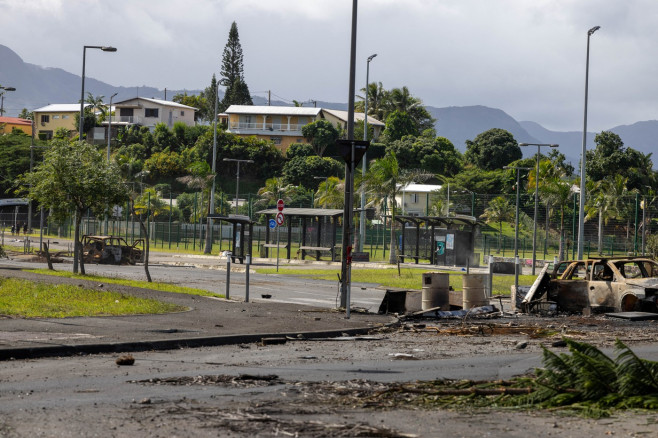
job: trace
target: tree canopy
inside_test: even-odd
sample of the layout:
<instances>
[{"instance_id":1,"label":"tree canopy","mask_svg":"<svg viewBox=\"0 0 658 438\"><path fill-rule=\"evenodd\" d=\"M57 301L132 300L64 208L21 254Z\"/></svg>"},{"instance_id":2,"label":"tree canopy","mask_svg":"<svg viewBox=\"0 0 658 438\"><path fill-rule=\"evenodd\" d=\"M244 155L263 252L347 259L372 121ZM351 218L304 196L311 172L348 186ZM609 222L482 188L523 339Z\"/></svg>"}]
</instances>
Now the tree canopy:
<instances>
[{"instance_id":1,"label":"tree canopy","mask_svg":"<svg viewBox=\"0 0 658 438\"><path fill-rule=\"evenodd\" d=\"M51 210L51 214L57 219L62 220L68 218L72 210L76 213L75 232L75 241L79 246L80 238L79 231L81 218L89 210L97 216L101 217L109 213L114 205L121 205L128 200L128 189L121 177L119 170L115 164L106 160L105 156L92 145L86 142L71 143L63 140L53 140L44 155L44 161L36 166L32 173L25 173L18 178L20 193L26 192L29 198L36 201L44 207ZM74 253L74 272L77 272L78 251Z\"/></svg>"},{"instance_id":2,"label":"tree canopy","mask_svg":"<svg viewBox=\"0 0 658 438\"><path fill-rule=\"evenodd\" d=\"M594 150L588 150L585 164L587 177L594 181L600 181L611 175L620 174L628 179L628 189L634 189L643 190L644 186L651 184L652 170L651 154L644 154L630 147L625 147L623 142L617 134L609 131L603 131L595 136L596 146Z\"/></svg>"},{"instance_id":3,"label":"tree canopy","mask_svg":"<svg viewBox=\"0 0 658 438\"><path fill-rule=\"evenodd\" d=\"M483 170L492 170L501 169L502 167L522 158L522 152L517 142L511 133L502 129L494 128L477 135L474 140L467 140L466 143L467 148L464 156L466 162L471 163Z\"/></svg>"},{"instance_id":4,"label":"tree canopy","mask_svg":"<svg viewBox=\"0 0 658 438\"><path fill-rule=\"evenodd\" d=\"M305 187L314 188L318 185L318 181L314 180L315 177L325 177L341 175L344 170L344 164L332 158L326 157L319 157L315 155L309 156L298 156L291 159L283 166L283 175L286 182L295 185L304 185Z\"/></svg>"},{"instance_id":5,"label":"tree canopy","mask_svg":"<svg viewBox=\"0 0 658 438\"><path fill-rule=\"evenodd\" d=\"M424 137L405 136L401 139L390 143L387 147L387 151L395 152L401 167L410 169L417 168L433 173L451 177L457 174L462 168L461 155L450 141L443 137L430 138Z\"/></svg>"},{"instance_id":6,"label":"tree canopy","mask_svg":"<svg viewBox=\"0 0 658 438\"><path fill-rule=\"evenodd\" d=\"M336 127L326 120L318 120L302 127L302 134L311 144L315 152L318 156L322 157L326 149L330 146L334 144L339 137L340 133Z\"/></svg>"},{"instance_id":7,"label":"tree canopy","mask_svg":"<svg viewBox=\"0 0 658 438\"><path fill-rule=\"evenodd\" d=\"M236 22L233 22L230 29L228 39L223 52L219 84L225 87L225 94L223 99L219 108L220 112L225 111L231 104L253 105L246 82L244 80L243 53L239 38L238 30Z\"/></svg>"}]
</instances>

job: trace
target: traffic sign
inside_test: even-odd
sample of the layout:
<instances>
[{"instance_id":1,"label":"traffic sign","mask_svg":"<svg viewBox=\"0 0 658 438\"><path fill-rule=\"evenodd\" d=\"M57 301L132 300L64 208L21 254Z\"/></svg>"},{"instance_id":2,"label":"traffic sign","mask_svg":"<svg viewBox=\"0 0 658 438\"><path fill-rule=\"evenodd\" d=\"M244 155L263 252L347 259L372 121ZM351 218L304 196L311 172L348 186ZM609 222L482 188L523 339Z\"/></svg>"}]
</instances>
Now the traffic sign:
<instances>
[{"instance_id":1,"label":"traffic sign","mask_svg":"<svg viewBox=\"0 0 658 438\"><path fill-rule=\"evenodd\" d=\"M343 158L348 165L352 165L352 147L354 147L354 165L356 166L360 161L370 145L370 141L356 140L337 140L336 143L338 147L339 153Z\"/></svg>"},{"instance_id":2,"label":"traffic sign","mask_svg":"<svg viewBox=\"0 0 658 438\"><path fill-rule=\"evenodd\" d=\"M284 207L284 203L283 199L278 199L277 204L277 208L279 212L283 211Z\"/></svg>"},{"instance_id":3,"label":"traffic sign","mask_svg":"<svg viewBox=\"0 0 658 438\"><path fill-rule=\"evenodd\" d=\"M269 219L268 224L270 229L274 229L276 226L276 221L273 219Z\"/></svg>"},{"instance_id":4,"label":"traffic sign","mask_svg":"<svg viewBox=\"0 0 658 438\"><path fill-rule=\"evenodd\" d=\"M282 212L278 212L276 218L276 223L279 225L283 225L285 218L283 213Z\"/></svg>"}]
</instances>

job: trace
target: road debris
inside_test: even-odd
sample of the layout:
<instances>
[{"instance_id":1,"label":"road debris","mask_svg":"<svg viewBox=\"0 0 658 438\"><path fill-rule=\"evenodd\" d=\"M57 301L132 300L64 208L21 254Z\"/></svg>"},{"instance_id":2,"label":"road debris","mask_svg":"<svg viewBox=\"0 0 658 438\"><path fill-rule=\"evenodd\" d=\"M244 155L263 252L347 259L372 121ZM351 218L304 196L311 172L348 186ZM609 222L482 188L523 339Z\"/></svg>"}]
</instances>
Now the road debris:
<instances>
[{"instance_id":1,"label":"road debris","mask_svg":"<svg viewBox=\"0 0 658 438\"><path fill-rule=\"evenodd\" d=\"M122 355L118 357L115 361L116 364L120 366L129 366L134 365L135 361L134 357L130 354L125 354L127 355Z\"/></svg>"}]
</instances>

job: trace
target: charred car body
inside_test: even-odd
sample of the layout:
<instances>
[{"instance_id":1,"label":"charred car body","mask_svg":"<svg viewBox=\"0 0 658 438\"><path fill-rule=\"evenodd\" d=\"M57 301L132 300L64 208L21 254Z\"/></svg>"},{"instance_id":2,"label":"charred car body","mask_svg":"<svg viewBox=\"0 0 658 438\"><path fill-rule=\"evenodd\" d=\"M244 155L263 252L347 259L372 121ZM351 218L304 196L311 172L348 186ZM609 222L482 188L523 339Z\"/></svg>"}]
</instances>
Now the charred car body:
<instances>
[{"instance_id":1,"label":"charred car body","mask_svg":"<svg viewBox=\"0 0 658 438\"><path fill-rule=\"evenodd\" d=\"M594 312L624 312L637 311L658 313L658 263L648 258L632 257L623 258L605 258L574 261L564 261L556 264L551 274L543 271L523 301L523 307L530 312L542 302L551 302L557 305L558 310L569 312L581 312L588 308Z\"/></svg>"},{"instance_id":2,"label":"charred car body","mask_svg":"<svg viewBox=\"0 0 658 438\"><path fill-rule=\"evenodd\" d=\"M122 238L114 236L94 236L86 235L82 237L84 263L113 264L134 264L138 262L143 262L144 250L143 252L144 239L136 239L131 246Z\"/></svg>"}]
</instances>

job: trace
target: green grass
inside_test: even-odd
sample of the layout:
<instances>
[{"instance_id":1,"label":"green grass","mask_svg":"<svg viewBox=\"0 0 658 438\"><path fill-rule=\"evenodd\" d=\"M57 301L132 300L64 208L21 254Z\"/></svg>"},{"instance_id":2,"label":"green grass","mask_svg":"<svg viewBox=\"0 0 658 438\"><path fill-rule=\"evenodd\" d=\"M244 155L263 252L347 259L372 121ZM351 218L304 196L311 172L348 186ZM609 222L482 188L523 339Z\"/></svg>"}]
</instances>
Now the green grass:
<instances>
[{"instance_id":1,"label":"green grass","mask_svg":"<svg viewBox=\"0 0 658 438\"><path fill-rule=\"evenodd\" d=\"M413 268L402 268L399 276L396 268L384 269L352 269L352 283L373 283L385 288L422 289L422 272L442 272L438 270L429 268L424 270ZM303 267L297 268L286 267L279 269L278 275L293 275L305 278L338 281L339 269L307 269ZM493 282L493 295L510 295L510 286L514 284L514 275L494 275ZM455 290L462 290L462 272L442 271L450 275L450 285ZM530 286L535 281L536 277L529 275L519 275L519 284L523 286ZM259 274L276 274L276 268L255 268Z\"/></svg>"},{"instance_id":2,"label":"green grass","mask_svg":"<svg viewBox=\"0 0 658 438\"><path fill-rule=\"evenodd\" d=\"M149 299L142 299L114 292L93 290L73 285L56 285L13 278L0 278L0 314L26 318L58 318L82 316L100 316L142 314L159 314L187 310L184 307Z\"/></svg>"},{"instance_id":3,"label":"green grass","mask_svg":"<svg viewBox=\"0 0 658 438\"><path fill-rule=\"evenodd\" d=\"M223 295L214 293L206 290L175 285L167 283L141 281L90 275L86 275L74 274L70 272L60 271L53 271L46 269L26 269L25 271L34 273L93 281L147 289L168 292L204 296L223 297Z\"/></svg>"}]
</instances>

